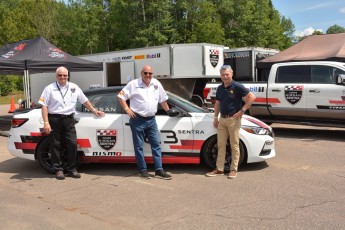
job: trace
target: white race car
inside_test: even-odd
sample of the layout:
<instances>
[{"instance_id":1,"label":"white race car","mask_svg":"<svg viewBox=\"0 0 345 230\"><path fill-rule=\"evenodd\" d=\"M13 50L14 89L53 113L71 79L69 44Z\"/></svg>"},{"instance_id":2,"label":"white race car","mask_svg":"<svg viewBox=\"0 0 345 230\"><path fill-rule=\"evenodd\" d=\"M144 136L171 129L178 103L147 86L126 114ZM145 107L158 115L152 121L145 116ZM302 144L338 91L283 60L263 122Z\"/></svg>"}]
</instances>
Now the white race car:
<instances>
[{"instance_id":1,"label":"white race car","mask_svg":"<svg viewBox=\"0 0 345 230\"><path fill-rule=\"evenodd\" d=\"M78 104L75 116L76 124L78 150L78 163L135 163L135 156L129 124L129 117L118 103L117 94L123 87L109 87L86 90L85 94L96 108L105 112L105 116L101 118L95 116L82 105ZM162 157L163 163L189 163L198 164L203 161L209 168L214 168L217 155L217 131L213 126L213 114L174 94L168 92L168 103L170 107L175 109L174 117L169 117L165 111L159 106L156 119L161 135ZM32 160L37 160L40 166L49 172L53 172L47 136L42 132L43 122L40 108L18 110L14 113L8 143L9 152L15 156ZM239 164L263 161L276 156L272 128L257 119L250 116L244 115L242 119L242 127L240 131L240 159ZM146 142L144 149L147 162L153 163L150 146ZM231 161L231 150L228 145L226 168Z\"/></svg>"}]
</instances>

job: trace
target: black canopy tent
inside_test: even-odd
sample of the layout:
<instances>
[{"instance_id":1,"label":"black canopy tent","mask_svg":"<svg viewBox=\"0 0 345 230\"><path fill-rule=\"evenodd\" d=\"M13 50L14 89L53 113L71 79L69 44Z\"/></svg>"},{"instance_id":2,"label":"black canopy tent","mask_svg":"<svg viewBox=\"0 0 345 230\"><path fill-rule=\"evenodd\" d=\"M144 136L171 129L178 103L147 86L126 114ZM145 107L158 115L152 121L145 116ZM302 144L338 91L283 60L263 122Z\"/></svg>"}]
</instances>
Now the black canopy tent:
<instances>
[{"instance_id":1,"label":"black canopy tent","mask_svg":"<svg viewBox=\"0 0 345 230\"><path fill-rule=\"evenodd\" d=\"M55 72L58 67L65 66L70 72L87 71L103 71L103 62L94 62L73 56L61 50L40 36L36 38L28 40L24 40L12 43L6 44L0 49L0 74L13 74L24 73L23 83L24 81L24 92L28 106L30 102L30 86L29 73Z\"/></svg>"},{"instance_id":2,"label":"black canopy tent","mask_svg":"<svg viewBox=\"0 0 345 230\"><path fill-rule=\"evenodd\" d=\"M20 60L18 61L14 60L10 60L2 57L0 55L0 74L23 74L23 73L25 69L25 61Z\"/></svg>"}]
</instances>

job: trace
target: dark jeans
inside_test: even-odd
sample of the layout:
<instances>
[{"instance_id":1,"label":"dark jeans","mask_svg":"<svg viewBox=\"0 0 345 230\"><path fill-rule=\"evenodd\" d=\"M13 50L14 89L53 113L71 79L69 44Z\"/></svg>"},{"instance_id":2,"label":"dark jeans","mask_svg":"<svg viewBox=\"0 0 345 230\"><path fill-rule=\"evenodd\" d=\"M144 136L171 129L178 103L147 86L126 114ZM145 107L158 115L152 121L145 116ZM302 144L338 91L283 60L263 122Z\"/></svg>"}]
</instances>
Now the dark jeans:
<instances>
[{"instance_id":1,"label":"dark jeans","mask_svg":"<svg viewBox=\"0 0 345 230\"><path fill-rule=\"evenodd\" d=\"M137 164L137 166L140 173L144 170L147 170L147 166L144 158L144 154L143 150L144 140L145 136L146 136L151 146L151 149L154 162L155 170L162 170L162 162L161 155L162 157L160 142L160 136L156 122L155 117L147 118L138 116L135 118L130 118L129 122L131 128L134 147Z\"/></svg>"},{"instance_id":2,"label":"dark jeans","mask_svg":"<svg viewBox=\"0 0 345 230\"><path fill-rule=\"evenodd\" d=\"M51 159L54 167L55 171L66 170L70 172L76 170L77 166L77 154L76 135L75 122L74 118L49 117L49 121L52 131L49 136L50 140Z\"/></svg>"}]
</instances>

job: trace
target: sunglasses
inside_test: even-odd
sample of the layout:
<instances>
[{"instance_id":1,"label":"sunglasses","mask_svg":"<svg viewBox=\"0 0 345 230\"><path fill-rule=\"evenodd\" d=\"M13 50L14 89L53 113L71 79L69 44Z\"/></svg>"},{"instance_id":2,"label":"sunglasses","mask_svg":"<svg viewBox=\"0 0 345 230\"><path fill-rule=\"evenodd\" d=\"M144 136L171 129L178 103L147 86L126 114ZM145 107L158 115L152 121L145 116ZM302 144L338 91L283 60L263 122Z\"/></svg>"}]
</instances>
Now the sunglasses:
<instances>
[{"instance_id":1,"label":"sunglasses","mask_svg":"<svg viewBox=\"0 0 345 230\"><path fill-rule=\"evenodd\" d=\"M154 73L150 72L143 72L145 76L146 75L152 75Z\"/></svg>"},{"instance_id":2,"label":"sunglasses","mask_svg":"<svg viewBox=\"0 0 345 230\"><path fill-rule=\"evenodd\" d=\"M63 74L58 74L59 77L63 77L61 76L67 77L69 75Z\"/></svg>"}]
</instances>

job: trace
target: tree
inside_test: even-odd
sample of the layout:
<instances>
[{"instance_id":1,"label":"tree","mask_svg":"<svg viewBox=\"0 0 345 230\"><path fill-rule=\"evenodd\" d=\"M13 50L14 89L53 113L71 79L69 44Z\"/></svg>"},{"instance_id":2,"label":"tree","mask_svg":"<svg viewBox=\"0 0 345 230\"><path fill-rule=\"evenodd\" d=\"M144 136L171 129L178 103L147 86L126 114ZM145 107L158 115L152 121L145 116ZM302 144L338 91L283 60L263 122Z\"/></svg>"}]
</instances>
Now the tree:
<instances>
[{"instance_id":1,"label":"tree","mask_svg":"<svg viewBox=\"0 0 345 230\"><path fill-rule=\"evenodd\" d=\"M345 32L345 28L336 24L330 27L326 30L326 34L332 34L343 33Z\"/></svg>"}]
</instances>

